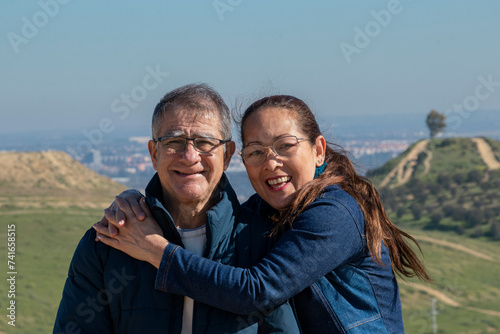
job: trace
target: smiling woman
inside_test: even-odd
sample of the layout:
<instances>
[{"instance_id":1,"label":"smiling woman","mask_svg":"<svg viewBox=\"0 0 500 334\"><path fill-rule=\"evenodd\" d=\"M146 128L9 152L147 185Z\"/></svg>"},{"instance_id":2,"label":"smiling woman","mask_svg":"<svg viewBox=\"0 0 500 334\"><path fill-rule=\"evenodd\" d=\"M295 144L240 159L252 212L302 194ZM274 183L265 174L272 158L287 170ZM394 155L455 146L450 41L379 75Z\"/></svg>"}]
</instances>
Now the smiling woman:
<instances>
[{"instance_id":1,"label":"smiling woman","mask_svg":"<svg viewBox=\"0 0 500 334\"><path fill-rule=\"evenodd\" d=\"M248 270L221 264L202 258L166 240L162 236L144 233L156 223L145 206L146 219L139 224L128 204L120 206L128 218L125 229L112 237L104 226L95 227L100 234L100 240L141 260L148 261L158 268L155 285L156 289L170 293L184 295L210 305L240 314L250 314L270 309L292 298L296 316L304 333L404 333L398 285L394 273L409 277L414 276L430 281L425 268L404 238L416 242L411 236L397 228L388 218L381 203L378 192L368 180L358 175L345 152L333 149L325 140L309 107L301 100L291 96L270 96L255 102L244 112L241 122L242 154L250 181L257 193L243 205L245 209L239 218L241 224L251 228L267 227L274 245L260 262ZM129 236L144 235L131 241ZM239 238L238 243L250 242ZM117 227L117 221L111 221Z\"/></svg>"},{"instance_id":2,"label":"smiling woman","mask_svg":"<svg viewBox=\"0 0 500 334\"><path fill-rule=\"evenodd\" d=\"M316 167L321 166L325 159L325 151L326 145L324 137L320 135L315 138L309 139L299 125L295 113L292 109L276 107L263 107L243 118L242 135L243 148L242 152L249 178L254 189L262 198L266 202L276 209L283 209L302 186L313 179ZM274 148L270 154L264 154L258 149L268 145ZM259 158L254 155L260 151Z\"/></svg>"}]
</instances>

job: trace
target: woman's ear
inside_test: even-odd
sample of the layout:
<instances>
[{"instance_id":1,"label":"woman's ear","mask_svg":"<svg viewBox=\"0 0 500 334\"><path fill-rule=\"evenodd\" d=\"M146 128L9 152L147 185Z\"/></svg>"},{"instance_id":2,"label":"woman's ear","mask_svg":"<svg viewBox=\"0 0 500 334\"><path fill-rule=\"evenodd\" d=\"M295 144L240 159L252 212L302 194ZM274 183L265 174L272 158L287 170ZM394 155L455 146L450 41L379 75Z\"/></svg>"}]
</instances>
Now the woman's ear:
<instances>
[{"instance_id":1,"label":"woman's ear","mask_svg":"<svg viewBox=\"0 0 500 334\"><path fill-rule=\"evenodd\" d=\"M323 164L325 160L326 150L326 142L325 138L321 135L319 135L316 139L314 145L315 149L316 163L317 168Z\"/></svg>"}]
</instances>

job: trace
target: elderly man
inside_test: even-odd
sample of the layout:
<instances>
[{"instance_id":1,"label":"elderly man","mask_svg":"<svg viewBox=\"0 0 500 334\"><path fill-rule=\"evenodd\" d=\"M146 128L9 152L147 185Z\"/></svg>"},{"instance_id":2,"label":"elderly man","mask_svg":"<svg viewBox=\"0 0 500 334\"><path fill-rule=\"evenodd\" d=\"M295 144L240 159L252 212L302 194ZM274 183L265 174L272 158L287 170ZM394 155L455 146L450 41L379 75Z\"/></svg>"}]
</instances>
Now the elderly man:
<instances>
[{"instance_id":1,"label":"elderly man","mask_svg":"<svg viewBox=\"0 0 500 334\"><path fill-rule=\"evenodd\" d=\"M246 267L252 266L267 252L266 231L240 223L240 217L249 213L243 214L235 194L224 173L235 150L235 144L231 140L231 120L228 108L217 92L203 84L193 84L176 89L165 95L156 107L153 115L152 128L153 140L149 141L148 147L156 173L146 188L146 200L165 237L193 252L224 264ZM137 260L100 242L95 242L96 236L94 229L90 229L81 240L75 252L64 289L55 324L54 333L269 333L292 333L298 331L293 313L288 302L271 311L267 311L248 317L242 317L192 300L183 296L169 294L154 290L157 269L147 262Z\"/></svg>"}]
</instances>

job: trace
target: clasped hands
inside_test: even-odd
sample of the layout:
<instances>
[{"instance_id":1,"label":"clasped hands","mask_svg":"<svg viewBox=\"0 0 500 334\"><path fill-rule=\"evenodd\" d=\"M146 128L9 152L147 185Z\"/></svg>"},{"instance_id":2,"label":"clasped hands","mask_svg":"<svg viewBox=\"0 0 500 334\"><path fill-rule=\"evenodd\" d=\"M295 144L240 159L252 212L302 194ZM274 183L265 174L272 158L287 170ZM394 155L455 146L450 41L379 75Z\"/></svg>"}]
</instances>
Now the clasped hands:
<instances>
[{"instance_id":1,"label":"clasped hands","mask_svg":"<svg viewBox=\"0 0 500 334\"><path fill-rule=\"evenodd\" d=\"M163 233L160 227L152 215L144 197L138 192L134 190L129 190L116 197L112 205L104 210L104 216L99 223L94 224L93 227L96 231L96 240L125 253L139 260L148 262L157 268L159 268L164 249L168 245L168 241L163 237Z\"/></svg>"}]
</instances>

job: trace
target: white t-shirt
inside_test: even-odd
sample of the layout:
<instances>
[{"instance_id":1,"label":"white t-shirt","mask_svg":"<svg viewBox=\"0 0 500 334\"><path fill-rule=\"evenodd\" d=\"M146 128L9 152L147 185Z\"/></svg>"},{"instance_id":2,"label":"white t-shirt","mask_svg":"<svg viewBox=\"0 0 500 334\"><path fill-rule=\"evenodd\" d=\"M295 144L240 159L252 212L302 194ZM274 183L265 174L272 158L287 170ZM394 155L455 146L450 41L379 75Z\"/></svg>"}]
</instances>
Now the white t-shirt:
<instances>
[{"instance_id":1,"label":"white t-shirt","mask_svg":"<svg viewBox=\"0 0 500 334\"><path fill-rule=\"evenodd\" d=\"M206 232L206 225L193 229L178 229L181 238L186 250L198 255L203 256L207 241ZM194 305L194 300L190 298L185 296L184 299L184 303L182 321L182 330L181 334L191 334L192 332L193 311Z\"/></svg>"}]
</instances>

